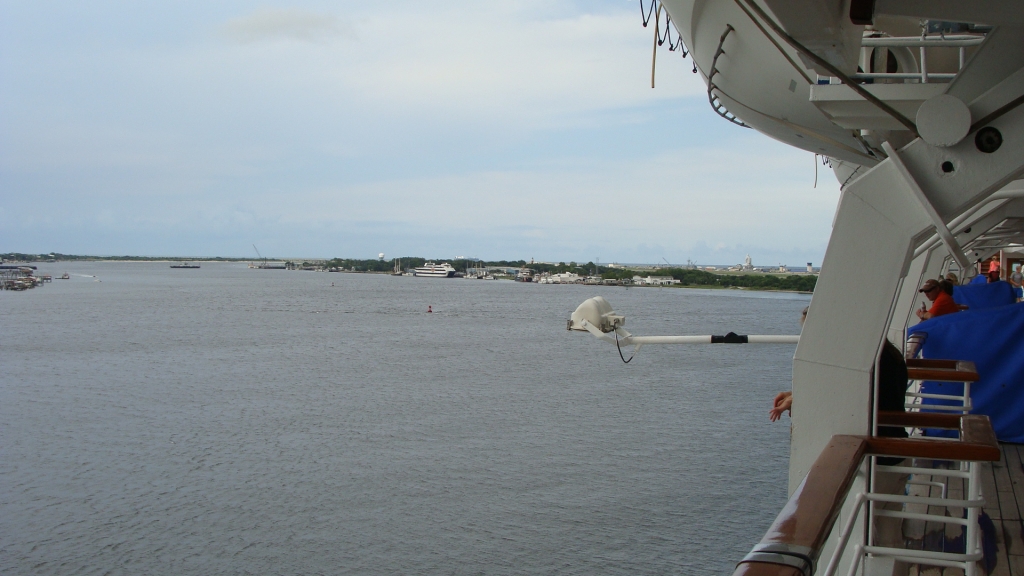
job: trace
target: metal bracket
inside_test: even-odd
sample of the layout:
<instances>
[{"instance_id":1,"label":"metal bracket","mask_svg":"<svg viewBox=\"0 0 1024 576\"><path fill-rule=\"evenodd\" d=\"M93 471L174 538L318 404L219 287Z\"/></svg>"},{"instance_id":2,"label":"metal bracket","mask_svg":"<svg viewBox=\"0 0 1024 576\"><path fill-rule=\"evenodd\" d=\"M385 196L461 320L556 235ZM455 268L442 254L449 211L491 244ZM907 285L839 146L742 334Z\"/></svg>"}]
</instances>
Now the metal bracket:
<instances>
[{"instance_id":1,"label":"metal bracket","mask_svg":"<svg viewBox=\"0 0 1024 576\"><path fill-rule=\"evenodd\" d=\"M707 92L709 101L712 107L717 114L733 123L746 128L751 128L727 110L719 98L712 93L716 90L722 92L720 88L714 83L714 76L718 74L717 65L718 58L725 53L723 48L726 37L735 29L731 24L727 24L726 28L721 37L716 51L713 57L711 67L707 79L708 87Z\"/></svg>"},{"instance_id":2,"label":"metal bracket","mask_svg":"<svg viewBox=\"0 0 1024 576\"><path fill-rule=\"evenodd\" d=\"M813 548L806 546L802 546L783 543L758 543L752 550L752 552L771 552L805 557L810 563L810 557L813 552Z\"/></svg>"},{"instance_id":3,"label":"metal bracket","mask_svg":"<svg viewBox=\"0 0 1024 576\"><path fill-rule=\"evenodd\" d=\"M815 566L810 556L812 551L809 547L790 545L782 543L759 543L738 564L753 562L777 564L793 567L797 569L806 576L813 574Z\"/></svg>"}]
</instances>

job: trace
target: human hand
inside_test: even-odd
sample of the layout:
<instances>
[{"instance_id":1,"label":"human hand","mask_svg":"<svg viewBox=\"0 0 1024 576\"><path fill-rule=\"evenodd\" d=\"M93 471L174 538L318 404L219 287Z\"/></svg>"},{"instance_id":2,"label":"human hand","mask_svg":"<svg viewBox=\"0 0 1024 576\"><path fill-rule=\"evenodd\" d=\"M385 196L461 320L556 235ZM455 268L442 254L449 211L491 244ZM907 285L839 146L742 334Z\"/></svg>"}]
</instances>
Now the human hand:
<instances>
[{"instance_id":1,"label":"human hand","mask_svg":"<svg viewBox=\"0 0 1024 576\"><path fill-rule=\"evenodd\" d=\"M791 412L792 400L792 391L785 391L777 394L773 401L773 407L769 413L769 417L770 421L774 422L778 420L784 412Z\"/></svg>"}]
</instances>

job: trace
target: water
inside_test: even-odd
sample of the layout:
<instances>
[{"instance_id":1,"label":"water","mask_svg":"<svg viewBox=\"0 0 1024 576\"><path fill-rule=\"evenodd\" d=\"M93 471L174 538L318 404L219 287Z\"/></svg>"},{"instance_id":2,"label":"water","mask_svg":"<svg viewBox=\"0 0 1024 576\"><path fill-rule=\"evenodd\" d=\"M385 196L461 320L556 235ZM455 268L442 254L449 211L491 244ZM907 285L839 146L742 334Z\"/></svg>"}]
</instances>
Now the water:
<instances>
[{"instance_id":1,"label":"water","mask_svg":"<svg viewBox=\"0 0 1024 576\"><path fill-rule=\"evenodd\" d=\"M73 276L24 293L0 292L4 334L0 347L0 574L725 574L758 541L785 501L789 429L766 418L772 395L790 387L792 345L647 347L627 366L611 346L564 328L569 313L588 296L605 295L635 334L793 333L808 296L729 291L587 287L246 269L244 264L203 264L200 270L171 270L166 263L80 263L42 265L40 272Z\"/></svg>"}]
</instances>

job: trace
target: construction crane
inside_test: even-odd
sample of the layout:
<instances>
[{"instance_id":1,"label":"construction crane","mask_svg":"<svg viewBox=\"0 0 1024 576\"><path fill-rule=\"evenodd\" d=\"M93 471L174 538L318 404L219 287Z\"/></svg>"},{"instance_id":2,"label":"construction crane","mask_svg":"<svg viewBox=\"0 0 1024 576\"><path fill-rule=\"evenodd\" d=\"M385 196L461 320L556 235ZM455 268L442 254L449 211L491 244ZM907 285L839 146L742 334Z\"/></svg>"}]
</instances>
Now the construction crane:
<instances>
[{"instance_id":1,"label":"construction crane","mask_svg":"<svg viewBox=\"0 0 1024 576\"><path fill-rule=\"evenodd\" d=\"M255 245L254 243L253 245L254 249L258 255L258 259L261 260L263 265L266 266L267 262L266 258L262 257Z\"/></svg>"}]
</instances>

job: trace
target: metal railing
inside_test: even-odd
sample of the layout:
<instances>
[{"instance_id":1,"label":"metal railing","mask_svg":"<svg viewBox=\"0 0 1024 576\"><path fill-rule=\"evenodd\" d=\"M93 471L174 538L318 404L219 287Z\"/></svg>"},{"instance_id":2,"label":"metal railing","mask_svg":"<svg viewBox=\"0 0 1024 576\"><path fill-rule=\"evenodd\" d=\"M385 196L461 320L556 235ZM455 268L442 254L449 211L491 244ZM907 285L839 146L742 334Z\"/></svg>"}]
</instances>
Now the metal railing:
<instances>
[{"instance_id":1,"label":"metal railing","mask_svg":"<svg viewBox=\"0 0 1024 576\"><path fill-rule=\"evenodd\" d=\"M863 59L870 58L873 50L877 48L902 49L918 48L917 71L891 72L862 72L850 75L851 79L858 81L891 80L918 80L922 83L952 81L964 66L966 61L966 49L983 43L986 37L979 35L941 35L937 36L901 37L866 37L862 39ZM959 53L957 73L929 72L926 48L956 48Z\"/></svg>"},{"instance_id":2,"label":"metal railing","mask_svg":"<svg viewBox=\"0 0 1024 576\"><path fill-rule=\"evenodd\" d=\"M967 499L957 499L905 496L866 492L853 496L856 512L842 527L836 549L823 573L831 575L836 571L852 536L857 518L865 502L897 502L967 508L967 519L909 512L882 510L876 512L878 516L935 520L959 524L967 528L967 547L962 554L913 550L872 545L870 540L856 544L849 574L854 574L865 555L884 556L920 564L962 567L968 575L975 574L980 557L978 515L984 502L981 497L978 478L978 462L999 460L1001 456L988 416L920 413L879 412L879 426L943 428L959 429L959 441L843 435L834 435L762 540L737 566L733 576L809 576L816 573L818 560L865 458L869 456L895 456L967 462L966 470L928 470L930 474L955 476L968 479ZM911 473L920 469L900 466L877 466L878 471Z\"/></svg>"},{"instance_id":3,"label":"metal railing","mask_svg":"<svg viewBox=\"0 0 1024 576\"><path fill-rule=\"evenodd\" d=\"M909 378L912 382L911 389L906 396L913 399L905 404L905 408L917 411L922 409L965 413L969 413L973 409L970 397L971 383L980 380L974 362L965 361L913 358L907 360ZM921 384L926 381L957 383L963 383L963 389L961 394L940 394L919 392ZM960 404L923 404L924 399L944 400L957 402Z\"/></svg>"}]
</instances>

